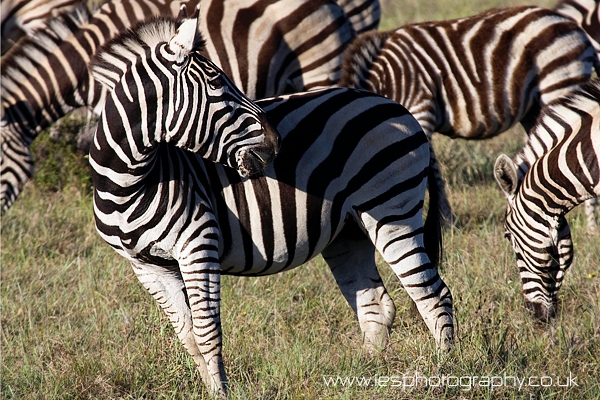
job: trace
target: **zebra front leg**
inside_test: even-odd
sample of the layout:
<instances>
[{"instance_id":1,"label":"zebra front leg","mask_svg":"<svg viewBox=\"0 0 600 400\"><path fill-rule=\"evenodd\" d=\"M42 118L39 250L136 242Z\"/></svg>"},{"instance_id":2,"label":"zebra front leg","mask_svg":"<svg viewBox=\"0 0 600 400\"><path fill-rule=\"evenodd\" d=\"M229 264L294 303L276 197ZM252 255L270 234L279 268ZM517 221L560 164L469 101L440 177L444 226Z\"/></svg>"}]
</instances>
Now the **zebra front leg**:
<instances>
[{"instance_id":1,"label":"zebra front leg","mask_svg":"<svg viewBox=\"0 0 600 400\"><path fill-rule=\"evenodd\" d=\"M133 269L142 285L151 293L168 317L177 335L184 347L194 360L204 382L210 382L211 380L205 361L196 343L193 331L192 314L189 305L188 297L185 288L183 279L177 267L169 268L145 264L132 264Z\"/></svg>"},{"instance_id":2,"label":"zebra front leg","mask_svg":"<svg viewBox=\"0 0 600 400\"><path fill-rule=\"evenodd\" d=\"M357 316L364 338L364 346L370 353L382 350L388 342L390 332L396 311L393 301L385 289L375 263L375 249L372 243L367 238L358 240L346 237L341 234L321 253L332 272L340 289Z\"/></svg>"},{"instance_id":3,"label":"zebra front leg","mask_svg":"<svg viewBox=\"0 0 600 400\"><path fill-rule=\"evenodd\" d=\"M416 306L440 349L447 349L454 344L454 334L452 304L452 297L448 288L439 275L436 267L430 260L425 250L422 231L422 216L420 211L413 215L406 215L407 219L401 220L399 215L396 220L382 225L377 224L382 217L375 219L366 213L361 214L361 219L367 229L372 240L384 259L392 268ZM388 212L381 214L377 210L374 215L394 215ZM406 204L404 209L411 210L411 204Z\"/></svg>"},{"instance_id":4,"label":"zebra front leg","mask_svg":"<svg viewBox=\"0 0 600 400\"><path fill-rule=\"evenodd\" d=\"M196 344L203 358L207 371L208 377L203 377L205 384L209 386L212 393L220 397L225 397L227 393L227 381L222 356L222 333L220 315L220 265L217 257L211 257L210 252L201 251L192 255L193 259L180 259L179 264L188 298L193 325L193 332Z\"/></svg>"}]
</instances>

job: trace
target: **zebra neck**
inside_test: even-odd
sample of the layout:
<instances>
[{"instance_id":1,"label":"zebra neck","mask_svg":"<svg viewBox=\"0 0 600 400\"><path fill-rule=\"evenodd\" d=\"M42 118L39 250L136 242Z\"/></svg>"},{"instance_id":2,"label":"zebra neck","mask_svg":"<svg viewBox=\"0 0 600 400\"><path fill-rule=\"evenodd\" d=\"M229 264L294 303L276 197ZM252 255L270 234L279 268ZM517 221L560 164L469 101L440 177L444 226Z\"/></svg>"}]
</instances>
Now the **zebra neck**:
<instances>
[{"instance_id":1,"label":"zebra neck","mask_svg":"<svg viewBox=\"0 0 600 400\"><path fill-rule=\"evenodd\" d=\"M536 163L525 176L520 186L515 199L516 207L522 209L530 216L536 219L542 220L543 219L550 223L566 213L585 200L578 197L567 197L562 194L554 187L543 186L543 182L539 180L538 176L544 176L540 163Z\"/></svg>"},{"instance_id":2,"label":"zebra neck","mask_svg":"<svg viewBox=\"0 0 600 400\"><path fill-rule=\"evenodd\" d=\"M352 42L345 51L342 62L342 75L339 82L339 86L359 88L381 93L381 87L373 87L374 83L369 81L370 73L375 61L380 54L385 43L390 33L384 32L377 32L373 31L361 35ZM377 80L378 85L382 84L381 80Z\"/></svg>"},{"instance_id":3,"label":"zebra neck","mask_svg":"<svg viewBox=\"0 0 600 400\"><path fill-rule=\"evenodd\" d=\"M107 115L103 115L90 149L90 164L92 168L92 179L97 190L112 192L127 196L140 189L143 181L152 174L153 169L157 163L157 153L160 147L155 139L143 134L141 130L134 127L124 126L127 124L113 124L119 128L108 131L106 121Z\"/></svg>"}]
</instances>

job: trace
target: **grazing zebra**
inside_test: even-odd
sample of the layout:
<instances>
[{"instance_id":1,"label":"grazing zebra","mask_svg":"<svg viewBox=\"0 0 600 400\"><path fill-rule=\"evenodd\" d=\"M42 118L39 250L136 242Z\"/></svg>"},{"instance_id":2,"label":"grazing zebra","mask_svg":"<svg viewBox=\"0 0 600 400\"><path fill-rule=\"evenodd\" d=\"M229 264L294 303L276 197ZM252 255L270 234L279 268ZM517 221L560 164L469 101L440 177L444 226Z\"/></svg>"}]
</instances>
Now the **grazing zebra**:
<instances>
[{"instance_id":1,"label":"grazing zebra","mask_svg":"<svg viewBox=\"0 0 600 400\"><path fill-rule=\"evenodd\" d=\"M103 105L104 92L87 70L87 63L98 47L120 32L152 16L163 15L176 16L181 2L163 3L157 0L117 0L105 4L93 17L80 8L76 14L86 20L74 22L73 14L62 15L51 23L52 30L43 30L2 61L1 97L3 110L0 139L3 151L1 163L0 203L3 212L9 208L32 173L33 165L28 147L41 131L75 108L86 106L92 107L96 116ZM326 0L244 0L240 1L202 0L201 27L207 33L205 51L208 57L223 69L250 98L255 98L305 90L316 87L332 85L341 75L341 56L344 45L354 38L355 34L343 11L336 3ZM60 35L73 32L66 38Z\"/></svg>"},{"instance_id":2,"label":"grazing zebra","mask_svg":"<svg viewBox=\"0 0 600 400\"><path fill-rule=\"evenodd\" d=\"M600 195L600 80L595 79L565 99L551 104L544 108L532 130L526 151L535 154L535 160L523 175L519 173L526 157L522 155L513 161L505 155L498 156L494 169L495 177L508 201L505 225L506 234L515 252L526 304L536 317L546 321L555 316L557 309L557 295L566 271L573 261L573 244L565 214L586 200ZM557 139L550 142L537 139L552 136Z\"/></svg>"},{"instance_id":3,"label":"grazing zebra","mask_svg":"<svg viewBox=\"0 0 600 400\"><path fill-rule=\"evenodd\" d=\"M400 279L441 348L448 348L453 341L452 299L450 292L438 274L436 266L441 246L441 232L434 185L431 190L429 213L423 226L422 210L429 171L430 144L416 121L400 104L369 92L343 88L325 89L257 101L282 137L279 155L261 174L244 179L233 169L203 159L223 162L212 154L232 160L229 143L235 139L220 133L220 124L239 126L227 120L233 115L217 111L227 106L223 96L234 90L228 78L203 58L197 40L186 36L197 32L194 19L185 19L173 37L178 23L161 18L141 26L105 46L90 64L94 75L111 89L89 154L94 184L94 210L98 232L116 251L130 261L140 281L163 307L183 344L198 365L205 383L216 392L226 392L226 379L221 355L220 274L253 276L273 274L299 266L322 252L348 302L357 314L367 348L384 346L395 314L394 304L378 274L373 251L378 250ZM202 77L209 73L215 77L204 86ZM190 112L202 115L201 119L187 116Z\"/></svg>"},{"instance_id":4,"label":"grazing zebra","mask_svg":"<svg viewBox=\"0 0 600 400\"><path fill-rule=\"evenodd\" d=\"M396 100L414 115L430 138L434 131L454 138L485 139L505 131L519 121L527 128L532 124L541 106L572 91L578 84L588 81L595 67L600 70L600 63L586 35L573 21L548 10L536 7L516 7L490 10L474 16L456 20L410 24L393 31L367 33L359 36L347 49L344 56L340 86L363 88ZM452 220L449 203L444 199L444 216ZM443 184L440 172L436 169L438 180Z\"/></svg>"},{"instance_id":5,"label":"grazing zebra","mask_svg":"<svg viewBox=\"0 0 600 400\"><path fill-rule=\"evenodd\" d=\"M32 36L34 31L45 28L47 20L58 15L58 13L67 11L73 9L83 2L81 0L3 0L0 2L1 14L1 51L4 55L18 39L25 35Z\"/></svg>"},{"instance_id":6,"label":"grazing zebra","mask_svg":"<svg viewBox=\"0 0 600 400\"><path fill-rule=\"evenodd\" d=\"M558 13L577 22L588 35L600 58L600 2L597 0L563 0L557 4L554 10Z\"/></svg>"}]
</instances>

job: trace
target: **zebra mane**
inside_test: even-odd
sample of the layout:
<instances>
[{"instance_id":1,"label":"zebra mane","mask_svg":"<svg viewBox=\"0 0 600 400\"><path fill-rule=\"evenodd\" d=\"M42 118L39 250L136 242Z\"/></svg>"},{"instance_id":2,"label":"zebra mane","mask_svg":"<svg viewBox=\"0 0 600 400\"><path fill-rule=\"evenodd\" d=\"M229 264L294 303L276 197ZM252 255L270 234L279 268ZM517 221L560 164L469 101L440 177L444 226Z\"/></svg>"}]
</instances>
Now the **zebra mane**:
<instances>
[{"instance_id":1,"label":"zebra mane","mask_svg":"<svg viewBox=\"0 0 600 400\"><path fill-rule=\"evenodd\" d=\"M553 120L563 120L565 115L573 115L567 110L578 110L594 115L598 115L600 108L600 78L595 78L582 85L576 90L563 98L555 100L544 107L536 120L536 124L529 134L528 140L524 147L515 155L513 159L518 168L520 182L533 162L532 159L537 158L535 149L547 145L539 144L546 141L543 128L539 134L536 127L544 124L544 119L549 116Z\"/></svg>"},{"instance_id":2,"label":"zebra mane","mask_svg":"<svg viewBox=\"0 0 600 400\"><path fill-rule=\"evenodd\" d=\"M564 98L555 100L542 109L542 114L539 116L537 121L542 121L545 113L561 115L563 114L561 108L565 107L571 109L582 110L590 114L597 115L600 109L600 78L594 78L578 87L578 88L564 97Z\"/></svg>"},{"instance_id":3,"label":"zebra mane","mask_svg":"<svg viewBox=\"0 0 600 400\"><path fill-rule=\"evenodd\" d=\"M341 78L339 82L339 86L346 87L355 87L361 80L365 78L365 74L370 70L373 62L380 53L382 48L389 36L388 32L376 31L370 31L360 35L355 39L351 43L344 52L342 59L342 71Z\"/></svg>"},{"instance_id":4,"label":"zebra mane","mask_svg":"<svg viewBox=\"0 0 600 400\"><path fill-rule=\"evenodd\" d=\"M97 52L92 58L89 64L89 68L94 78L111 92L124 74L130 65L134 64L141 57L146 56L147 50L155 47L162 43L170 43L178 33L178 29L183 27L183 24L191 20L186 19L158 16L143 22L118 35L99 48ZM192 51L199 51L203 49L205 42L197 31L193 41L187 44L192 48L187 50L186 54Z\"/></svg>"},{"instance_id":5,"label":"zebra mane","mask_svg":"<svg viewBox=\"0 0 600 400\"><path fill-rule=\"evenodd\" d=\"M600 77L591 80L585 84L578 90L572 93L568 98L568 102L572 104L579 102L585 102L593 104L596 103L600 103Z\"/></svg>"},{"instance_id":6,"label":"zebra mane","mask_svg":"<svg viewBox=\"0 0 600 400\"><path fill-rule=\"evenodd\" d=\"M27 73L36 69L41 60L45 60L48 54L52 53L64 41L74 34L81 27L89 22L92 16L90 11L84 1L72 9L61 13L54 17L47 20L46 27L36 29L31 36L24 37L15 44L8 53L3 56L0 66L2 71L1 88L11 90L25 79L23 72Z\"/></svg>"},{"instance_id":7,"label":"zebra mane","mask_svg":"<svg viewBox=\"0 0 600 400\"><path fill-rule=\"evenodd\" d=\"M586 15L587 11L583 6L575 1L561 1L555 5L554 10L558 13L573 20L579 24L581 24Z\"/></svg>"}]
</instances>

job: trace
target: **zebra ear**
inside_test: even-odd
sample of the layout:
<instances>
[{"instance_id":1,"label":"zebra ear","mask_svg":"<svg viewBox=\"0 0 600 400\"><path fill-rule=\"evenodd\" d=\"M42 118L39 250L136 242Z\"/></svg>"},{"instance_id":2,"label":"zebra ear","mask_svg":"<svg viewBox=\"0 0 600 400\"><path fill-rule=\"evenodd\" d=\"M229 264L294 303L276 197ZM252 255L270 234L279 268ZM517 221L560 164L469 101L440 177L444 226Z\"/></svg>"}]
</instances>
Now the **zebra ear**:
<instances>
[{"instance_id":1,"label":"zebra ear","mask_svg":"<svg viewBox=\"0 0 600 400\"><path fill-rule=\"evenodd\" d=\"M200 5L198 4L194 13L191 17L187 18L187 9L183 5L177 18L178 27L176 33L170 41L169 44L170 49L174 52L179 60L183 59L185 57L192 51L201 46L203 42L202 37L199 31L199 26L200 22L199 11Z\"/></svg>"},{"instance_id":2,"label":"zebra ear","mask_svg":"<svg viewBox=\"0 0 600 400\"><path fill-rule=\"evenodd\" d=\"M176 19L176 23L179 25L186 19L188 18L188 14L186 5L184 4L183 3L180 7L178 15Z\"/></svg>"},{"instance_id":3,"label":"zebra ear","mask_svg":"<svg viewBox=\"0 0 600 400\"><path fill-rule=\"evenodd\" d=\"M518 184L517 168L513 161L509 157L502 153L497 159L494 166L494 175L497 182L507 198L512 197L516 192Z\"/></svg>"}]
</instances>

